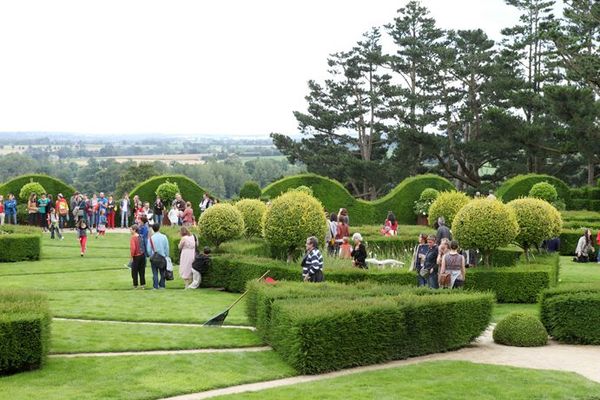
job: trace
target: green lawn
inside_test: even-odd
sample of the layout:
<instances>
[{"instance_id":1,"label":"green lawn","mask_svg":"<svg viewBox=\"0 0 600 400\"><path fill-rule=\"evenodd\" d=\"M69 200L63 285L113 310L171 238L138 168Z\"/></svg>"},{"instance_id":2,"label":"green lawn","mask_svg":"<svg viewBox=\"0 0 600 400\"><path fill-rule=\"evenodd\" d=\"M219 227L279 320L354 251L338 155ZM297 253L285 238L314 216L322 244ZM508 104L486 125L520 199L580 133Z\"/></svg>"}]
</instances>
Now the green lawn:
<instances>
[{"instance_id":1,"label":"green lawn","mask_svg":"<svg viewBox=\"0 0 600 400\"><path fill-rule=\"evenodd\" d=\"M217 397L221 399L304 399L317 398L321 400L405 399L460 399L497 400L538 399L555 400L574 399L592 399L600 393L600 384L592 382L574 373L569 373L487 365L464 362L440 361L424 363L391 369L358 374L257 392Z\"/></svg>"},{"instance_id":2,"label":"green lawn","mask_svg":"<svg viewBox=\"0 0 600 400\"><path fill-rule=\"evenodd\" d=\"M560 263L561 261L560 270L560 284L571 283L600 283L600 266L597 262L583 263L577 263L572 261L572 257L568 256L561 256Z\"/></svg>"}]
</instances>

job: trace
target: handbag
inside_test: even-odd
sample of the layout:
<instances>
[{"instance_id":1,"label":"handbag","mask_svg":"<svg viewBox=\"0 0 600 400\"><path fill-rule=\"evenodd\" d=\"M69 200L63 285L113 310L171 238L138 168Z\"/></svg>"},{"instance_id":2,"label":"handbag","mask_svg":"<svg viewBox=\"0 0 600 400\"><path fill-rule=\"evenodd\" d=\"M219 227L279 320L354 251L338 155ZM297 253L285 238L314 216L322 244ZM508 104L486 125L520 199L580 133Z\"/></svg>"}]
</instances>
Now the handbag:
<instances>
[{"instance_id":1,"label":"handbag","mask_svg":"<svg viewBox=\"0 0 600 400\"><path fill-rule=\"evenodd\" d=\"M445 273L440 273L438 279L438 283L440 288L450 288L451 286L451 276L450 272L443 272Z\"/></svg>"},{"instance_id":2,"label":"handbag","mask_svg":"<svg viewBox=\"0 0 600 400\"><path fill-rule=\"evenodd\" d=\"M153 253L150 259L151 264L155 265L159 270L163 271L166 269L167 265L166 257L165 257L160 254L156 252L153 242L152 238L149 239L152 249Z\"/></svg>"},{"instance_id":3,"label":"handbag","mask_svg":"<svg viewBox=\"0 0 600 400\"><path fill-rule=\"evenodd\" d=\"M424 278L426 278L428 277L430 273L430 269L423 267L419 270L419 275Z\"/></svg>"},{"instance_id":4,"label":"handbag","mask_svg":"<svg viewBox=\"0 0 600 400\"><path fill-rule=\"evenodd\" d=\"M171 271L167 269L165 272L165 280L170 281L174 280L174 278L173 271Z\"/></svg>"}]
</instances>

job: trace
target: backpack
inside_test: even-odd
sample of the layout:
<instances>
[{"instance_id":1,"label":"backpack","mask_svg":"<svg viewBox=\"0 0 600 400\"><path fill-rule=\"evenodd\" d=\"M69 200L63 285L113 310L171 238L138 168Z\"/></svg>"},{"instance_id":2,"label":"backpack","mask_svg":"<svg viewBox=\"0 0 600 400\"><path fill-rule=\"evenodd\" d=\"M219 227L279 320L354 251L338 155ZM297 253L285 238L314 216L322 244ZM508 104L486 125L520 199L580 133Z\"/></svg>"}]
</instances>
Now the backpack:
<instances>
[{"instance_id":1,"label":"backpack","mask_svg":"<svg viewBox=\"0 0 600 400\"><path fill-rule=\"evenodd\" d=\"M198 240L195 234L194 236L195 242L195 257L192 263L192 268L202 274L206 273L210 266L211 261L209 257L203 253L198 252Z\"/></svg>"}]
</instances>

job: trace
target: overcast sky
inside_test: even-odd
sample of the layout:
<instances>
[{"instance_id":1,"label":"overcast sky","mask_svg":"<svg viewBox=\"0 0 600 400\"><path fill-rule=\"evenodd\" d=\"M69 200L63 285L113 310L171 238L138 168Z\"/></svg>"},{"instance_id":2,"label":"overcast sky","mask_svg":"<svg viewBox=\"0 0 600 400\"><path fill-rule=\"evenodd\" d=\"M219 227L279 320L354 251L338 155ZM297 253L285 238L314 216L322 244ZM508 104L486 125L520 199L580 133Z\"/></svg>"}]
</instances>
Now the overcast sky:
<instances>
[{"instance_id":1,"label":"overcast sky","mask_svg":"<svg viewBox=\"0 0 600 400\"><path fill-rule=\"evenodd\" d=\"M310 0L290 2L278 0L232 0L226 1L174 0L32 1L0 1L0 131L79 132L97 134L139 133L248 135L261 136L271 132L296 133L298 128L291 111L305 109L308 79L324 79L328 54L348 49L371 27L390 23L406 1ZM429 8L441 27L458 29L481 28L494 38L500 38L500 28L516 24L518 14L502 0L426 0L422 2Z\"/></svg>"}]
</instances>

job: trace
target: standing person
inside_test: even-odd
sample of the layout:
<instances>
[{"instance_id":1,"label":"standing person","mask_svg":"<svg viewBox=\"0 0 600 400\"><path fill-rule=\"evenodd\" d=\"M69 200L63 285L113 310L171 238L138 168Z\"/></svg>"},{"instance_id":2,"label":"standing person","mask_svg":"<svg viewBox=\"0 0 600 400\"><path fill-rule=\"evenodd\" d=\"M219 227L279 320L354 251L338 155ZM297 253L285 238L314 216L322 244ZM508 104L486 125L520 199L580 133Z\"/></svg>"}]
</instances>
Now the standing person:
<instances>
[{"instance_id":1,"label":"standing person","mask_svg":"<svg viewBox=\"0 0 600 400\"><path fill-rule=\"evenodd\" d=\"M450 288L461 288L464 284L466 274L465 261L464 255L458 254L458 242L454 240L450 242L449 252L443 256L440 271L440 275L449 272L451 281L450 284Z\"/></svg>"},{"instance_id":2,"label":"standing person","mask_svg":"<svg viewBox=\"0 0 600 400\"><path fill-rule=\"evenodd\" d=\"M301 263L303 271L302 272L303 280L306 282L323 282L324 280L323 270L324 264L322 255L318 248L318 241L316 237L312 236L306 239L306 253Z\"/></svg>"},{"instance_id":3,"label":"standing person","mask_svg":"<svg viewBox=\"0 0 600 400\"><path fill-rule=\"evenodd\" d=\"M131 236L130 240L131 272L133 283L133 288L137 290L139 284L141 289L145 289L145 253L140 244L143 240L138 233L139 229L135 224L130 227ZM139 276L139 282L137 281Z\"/></svg>"},{"instance_id":4,"label":"standing person","mask_svg":"<svg viewBox=\"0 0 600 400\"><path fill-rule=\"evenodd\" d=\"M0 197L0 225L4 225L5 221L5 211L4 198L1 194Z\"/></svg>"},{"instance_id":5,"label":"standing person","mask_svg":"<svg viewBox=\"0 0 600 400\"><path fill-rule=\"evenodd\" d=\"M4 202L5 213L7 218L7 223L10 224L12 220L12 225L17 225L17 202L13 193L9 193L8 195L8 199Z\"/></svg>"},{"instance_id":6,"label":"standing person","mask_svg":"<svg viewBox=\"0 0 600 400\"><path fill-rule=\"evenodd\" d=\"M577 246L575 251L576 255L573 261L580 262L589 262L589 253L595 251L592 245L591 232L587 227L584 231L583 235L579 238Z\"/></svg>"},{"instance_id":7,"label":"standing person","mask_svg":"<svg viewBox=\"0 0 600 400\"><path fill-rule=\"evenodd\" d=\"M165 212L165 207L162 201L159 196L157 196L153 206L154 216L155 216L154 220L155 224L162 225L164 210Z\"/></svg>"},{"instance_id":8,"label":"standing person","mask_svg":"<svg viewBox=\"0 0 600 400\"><path fill-rule=\"evenodd\" d=\"M99 201L98 196L94 193L90 201L90 210L92 210L88 212L89 218L89 224L91 228L93 228L97 226L97 216L99 205Z\"/></svg>"},{"instance_id":9,"label":"standing person","mask_svg":"<svg viewBox=\"0 0 600 400\"><path fill-rule=\"evenodd\" d=\"M171 226L175 226L178 225L179 219L179 211L174 204L173 204L168 214L168 219L170 223Z\"/></svg>"},{"instance_id":10,"label":"standing person","mask_svg":"<svg viewBox=\"0 0 600 400\"><path fill-rule=\"evenodd\" d=\"M429 273L427 277L428 281L428 286L431 288L438 289L438 267L437 263L438 253L438 247L436 243L436 237L432 235L428 235L427 242L428 247L424 262L423 268Z\"/></svg>"},{"instance_id":11,"label":"standing person","mask_svg":"<svg viewBox=\"0 0 600 400\"><path fill-rule=\"evenodd\" d=\"M166 259L169 255L169 245L168 238L160 232L160 224L155 224L152 226L153 234L146 243L147 255L149 257L153 276L153 289L165 289L165 283ZM159 257L155 257L155 253L159 255Z\"/></svg>"},{"instance_id":12,"label":"standing person","mask_svg":"<svg viewBox=\"0 0 600 400\"><path fill-rule=\"evenodd\" d=\"M39 225L38 220L38 203L37 194L35 193L31 193L29 197L27 206L28 218L28 224L31 226L37 226Z\"/></svg>"},{"instance_id":13,"label":"standing person","mask_svg":"<svg viewBox=\"0 0 600 400\"><path fill-rule=\"evenodd\" d=\"M348 226L349 224L349 219L348 212L346 208L340 208L340 209L338 213L338 222L340 219L340 217L345 217L345 222Z\"/></svg>"},{"instance_id":14,"label":"standing person","mask_svg":"<svg viewBox=\"0 0 600 400\"><path fill-rule=\"evenodd\" d=\"M359 232L355 232L352 237L354 244L351 254L353 261L353 266L359 268L364 269L368 269L366 262L367 254L365 245L364 245L362 236Z\"/></svg>"},{"instance_id":15,"label":"standing person","mask_svg":"<svg viewBox=\"0 0 600 400\"><path fill-rule=\"evenodd\" d=\"M203 198L199 205L199 207L202 214L207 208L208 208L213 205L213 202L209 194L208 193L204 193Z\"/></svg>"},{"instance_id":16,"label":"standing person","mask_svg":"<svg viewBox=\"0 0 600 400\"><path fill-rule=\"evenodd\" d=\"M439 270L442 263L443 257L447 254L449 250L449 246L450 242L446 239L442 239L441 243L438 246L438 255L436 263L438 268L438 272L437 276L438 284L437 288L442 287L443 287L440 281L440 277Z\"/></svg>"},{"instance_id":17,"label":"standing person","mask_svg":"<svg viewBox=\"0 0 600 400\"><path fill-rule=\"evenodd\" d=\"M201 283L202 277L202 273L205 273L210 267L211 261L210 257L211 249L208 247L204 247L203 252L198 255L192 265L192 273L193 279L192 283L188 287L188 289L194 289L199 288Z\"/></svg>"},{"instance_id":18,"label":"standing person","mask_svg":"<svg viewBox=\"0 0 600 400\"><path fill-rule=\"evenodd\" d=\"M182 279L184 280L186 289L192 283L192 265L195 258L196 240L190 233L187 227L183 226L180 231L181 237L178 247L180 251L180 255L179 272Z\"/></svg>"},{"instance_id":19,"label":"standing person","mask_svg":"<svg viewBox=\"0 0 600 400\"><path fill-rule=\"evenodd\" d=\"M78 219L78 209L80 193L76 191L71 197L69 200L69 205L70 209L73 214L73 219L74 223L76 223Z\"/></svg>"},{"instance_id":20,"label":"standing person","mask_svg":"<svg viewBox=\"0 0 600 400\"><path fill-rule=\"evenodd\" d=\"M125 193L123 197L120 201L121 219L121 228L123 228L127 227L129 223L130 201L128 193Z\"/></svg>"},{"instance_id":21,"label":"standing person","mask_svg":"<svg viewBox=\"0 0 600 400\"><path fill-rule=\"evenodd\" d=\"M436 243L437 245L441 244L442 239L446 239L449 241L453 240L452 239L452 234L448 227L445 225L445 221L444 217L438 217L437 222L438 226L436 236Z\"/></svg>"},{"instance_id":22,"label":"standing person","mask_svg":"<svg viewBox=\"0 0 600 400\"><path fill-rule=\"evenodd\" d=\"M67 225L69 221L69 205L67 201L60 192L57 196L56 206L55 207L57 211L59 218L59 228L64 229Z\"/></svg>"},{"instance_id":23,"label":"standing person","mask_svg":"<svg viewBox=\"0 0 600 400\"><path fill-rule=\"evenodd\" d=\"M45 231L46 231L48 227L47 208L50 204L50 200L47 197L47 193L42 193L41 198L37 200L38 208L38 219L40 223L40 227Z\"/></svg>"},{"instance_id":24,"label":"standing person","mask_svg":"<svg viewBox=\"0 0 600 400\"><path fill-rule=\"evenodd\" d=\"M96 231L96 239L100 236L105 236L107 222L106 213L105 209L101 209L100 212L98 219Z\"/></svg>"},{"instance_id":25,"label":"standing person","mask_svg":"<svg viewBox=\"0 0 600 400\"><path fill-rule=\"evenodd\" d=\"M346 237L350 237L350 234L349 227L346 221L348 217L342 216L338 216L338 221L336 235L336 244L338 249L342 242L343 244L343 239Z\"/></svg>"},{"instance_id":26,"label":"standing person","mask_svg":"<svg viewBox=\"0 0 600 400\"><path fill-rule=\"evenodd\" d=\"M81 253L80 254L82 258L87 250L87 232L88 230L92 233L91 229L87 222L85 218L80 218L77 222L76 227L76 231L80 244Z\"/></svg>"},{"instance_id":27,"label":"standing person","mask_svg":"<svg viewBox=\"0 0 600 400\"><path fill-rule=\"evenodd\" d=\"M64 238L62 235L60 227L60 217L55 208L51 208L49 217L50 219L50 223L49 227L51 235L51 239L55 239L55 234L58 239L63 240Z\"/></svg>"},{"instance_id":28,"label":"standing person","mask_svg":"<svg viewBox=\"0 0 600 400\"><path fill-rule=\"evenodd\" d=\"M186 208L183 213L182 218L183 227L184 226L191 226L195 225L195 218L194 216L191 202L187 202L186 204Z\"/></svg>"},{"instance_id":29,"label":"standing person","mask_svg":"<svg viewBox=\"0 0 600 400\"><path fill-rule=\"evenodd\" d=\"M180 193L176 193L175 198L173 202L179 212L178 226L183 224L182 215L186 208L186 203L183 199Z\"/></svg>"},{"instance_id":30,"label":"standing person","mask_svg":"<svg viewBox=\"0 0 600 400\"><path fill-rule=\"evenodd\" d=\"M326 211L326 215L328 224L328 230L326 234L326 241L328 254L331 256L336 256L336 245L337 223L337 214L332 213L328 216Z\"/></svg>"},{"instance_id":31,"label":"standing person","mask_svg":"<svg viewBox=\"0 0 600 400\"><path fill-rule=\"evenodd\" d=\"M421 270L424 266L425 259L429 248L427 240L428 238L426 234L422 233L419 236L418 243L415 247L412 260L411 267L415 269L417 273L418 280L418 286L427 286L427 279L420 274Z\"/></svg>"},{"instance_id":32,"label":"standing person","mask_svg":"<svg viewBox=\"0 0 600 400\"><path fill-rule=\"evenodd\" d=\"M109 194L106 208L107 210L107 227L111 229L115 228L116 203L112 195L110 195Z\"/></svg>"}]
</instances>

